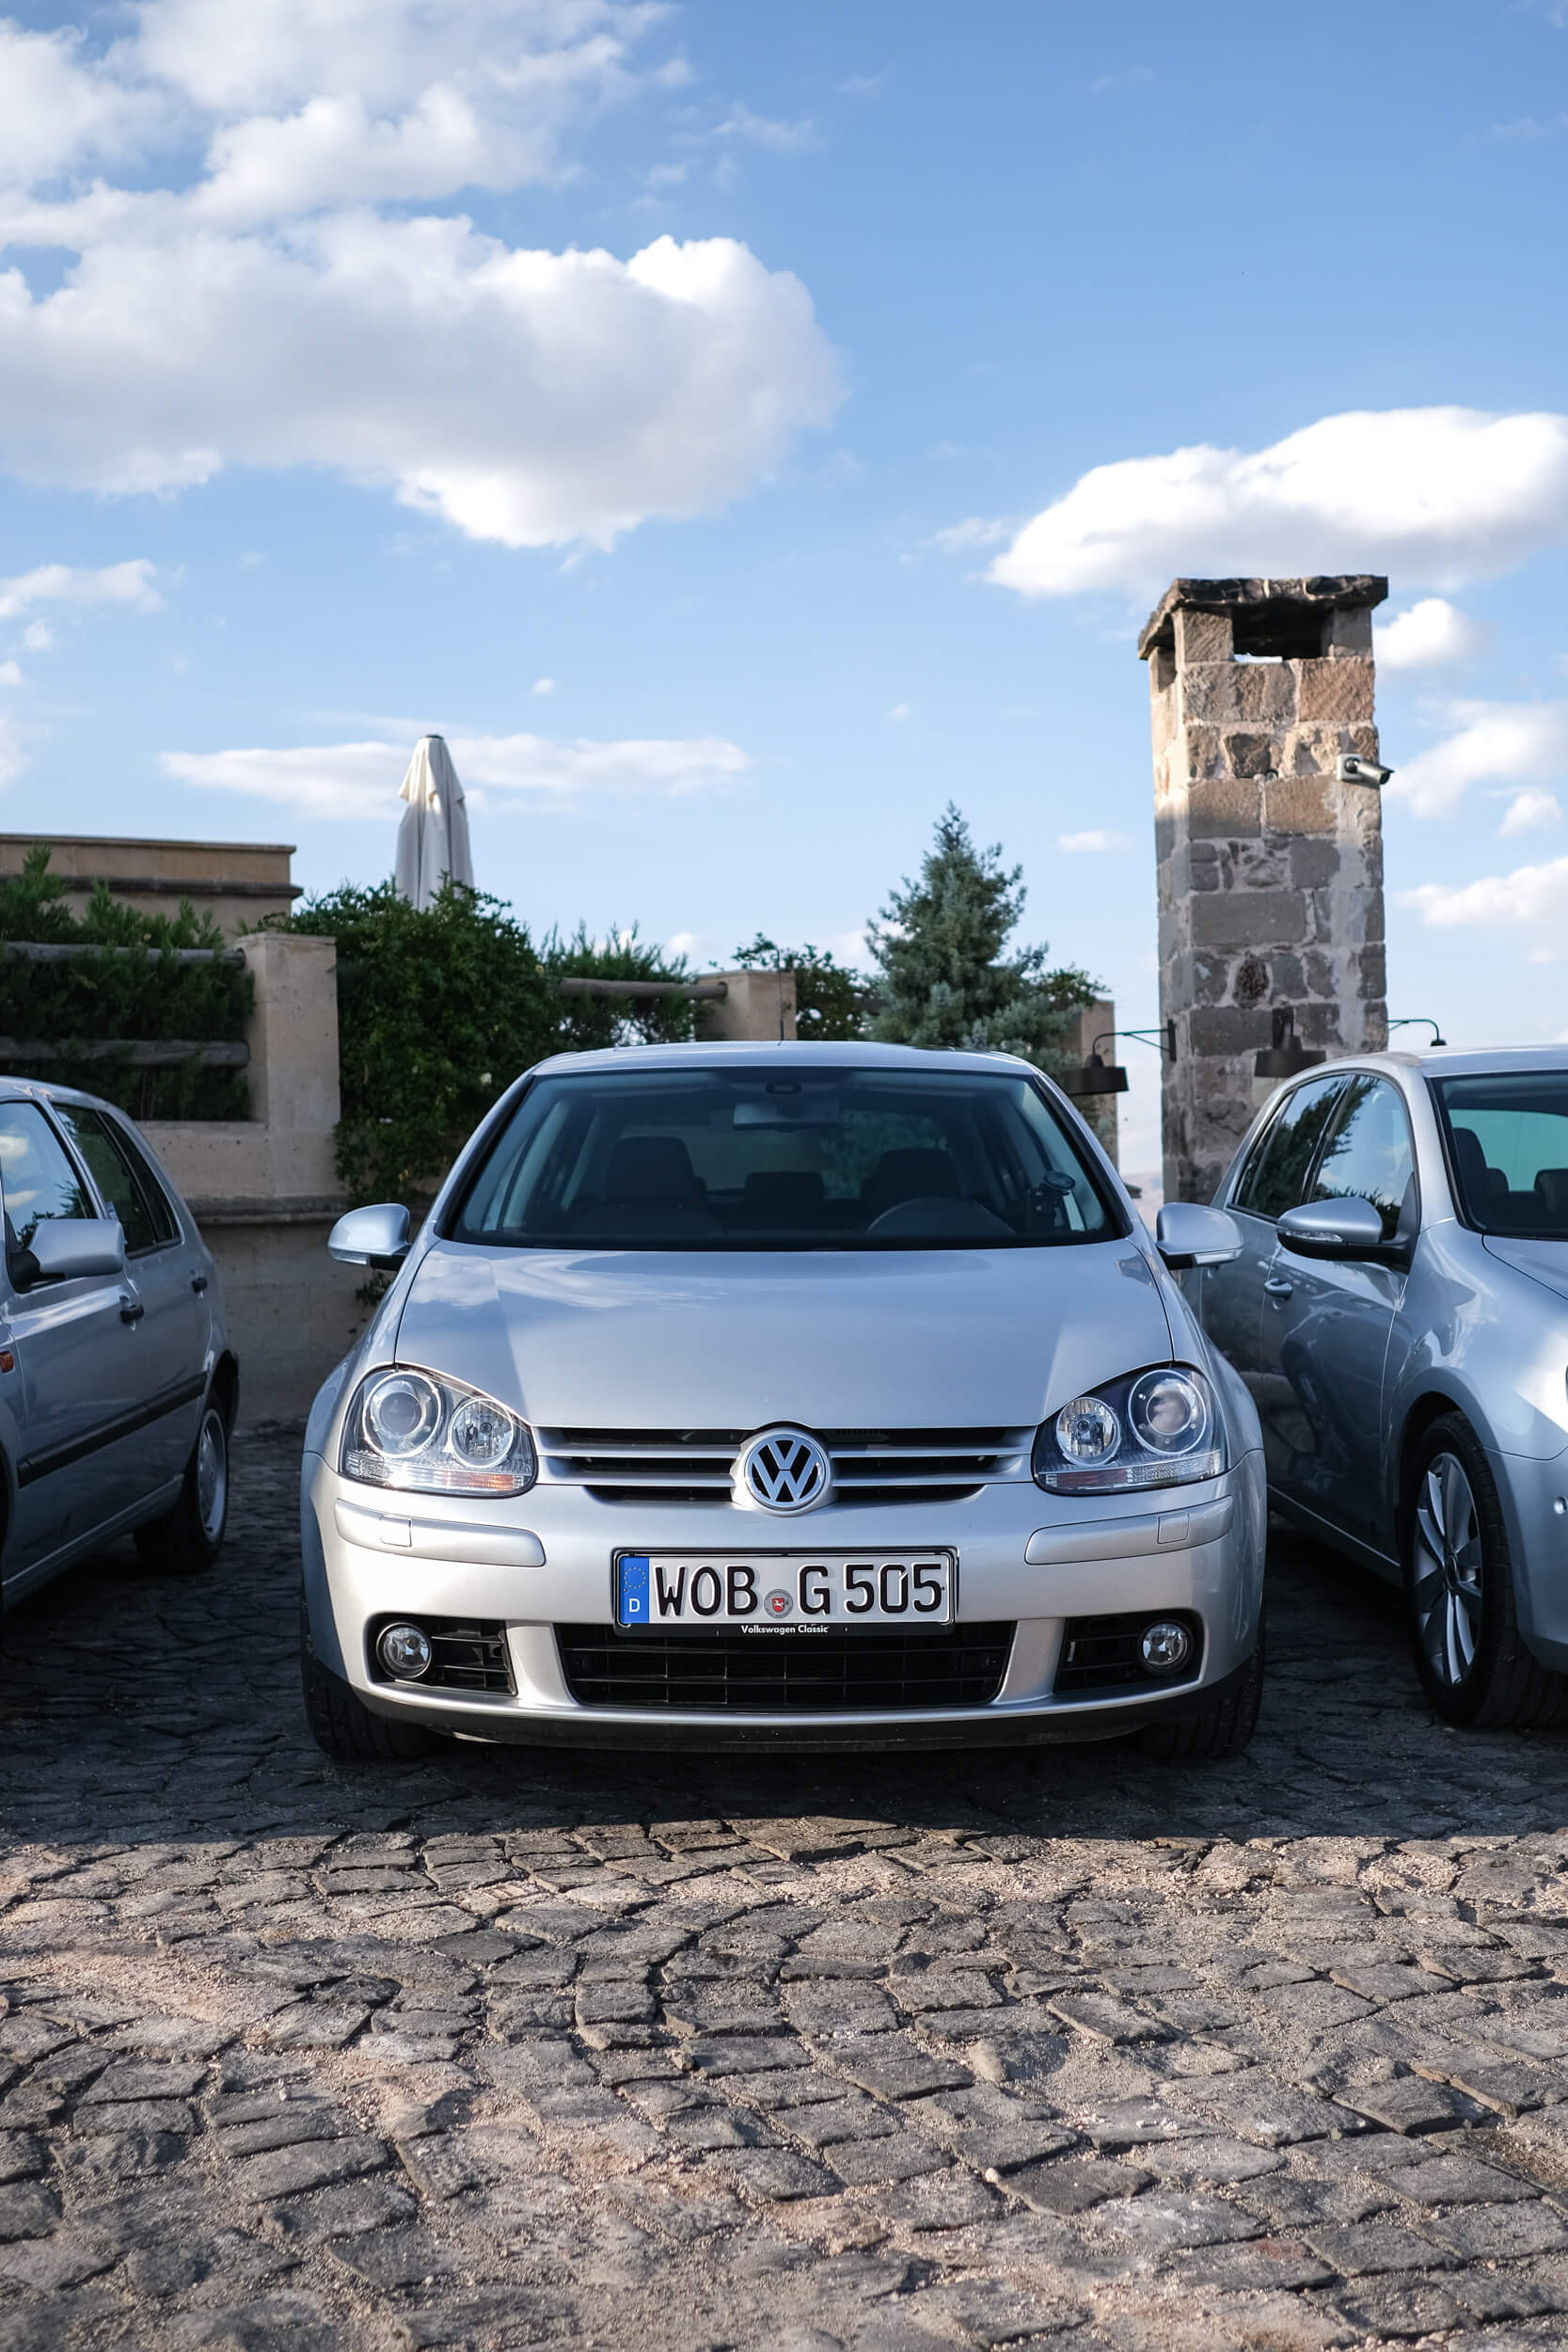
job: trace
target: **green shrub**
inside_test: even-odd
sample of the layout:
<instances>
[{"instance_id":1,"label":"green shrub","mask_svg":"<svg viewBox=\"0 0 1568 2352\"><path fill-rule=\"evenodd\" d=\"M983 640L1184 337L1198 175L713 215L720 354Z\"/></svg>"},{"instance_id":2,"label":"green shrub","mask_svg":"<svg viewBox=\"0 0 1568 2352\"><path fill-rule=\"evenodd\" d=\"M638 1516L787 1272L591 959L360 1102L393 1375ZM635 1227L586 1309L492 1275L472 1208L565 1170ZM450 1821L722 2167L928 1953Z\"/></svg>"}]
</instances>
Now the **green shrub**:
<instances>
[{"instance_id":1,"label":"green shrub","mask_svg":"<svg viewBox=\"0 0 1568 2352\"><path fill-rule=\"evenodd\" d=\"M141 913L97 885L79 919L67 902L68 882L50 870L50 849L41 843L28 850L22 874L0 878L0 940L135 950L46 961L0 957L0 1033L10 1039L46 1041L55 1049L47 1062L23 1065L23 1075L76 1086L111 1100L138 1119L243 1120L248 1115L248 1089L244 1071L202 1069L194 1059L169 1069L139 1069L123 1059L88 1058L78 1050L87 1041L228 1041L241 1039L252 1002L252 977L243 966L225 961L184 963L158 951L188 948L222 951L227 945L213 919L182 900L175 917Z\"/></svg>"},{"instance_id":2,"label":"green shrub","mask_svg":"<svg viewBox=\"0 0 1568 2352\"><path fill-rule=\"evenodd\" d=\"M686 971L626 933L610 947L595 945L582 929L564 942L552 932L539 951L502 902L459 885L446 887L429 911L418 912L388 882L372 888L340 887L264 927L333 937L337 942L341 1108L337 1152L339 1171L356 1200L402 1200L412 1205L430 1198L462 1143L517 1074L553 1052L588 1050L625 1041L662 1041L691 1034L689 1000L635 1001L558 995L554 983L562 977L681 979Z\"/></svg>"}]
</instances>

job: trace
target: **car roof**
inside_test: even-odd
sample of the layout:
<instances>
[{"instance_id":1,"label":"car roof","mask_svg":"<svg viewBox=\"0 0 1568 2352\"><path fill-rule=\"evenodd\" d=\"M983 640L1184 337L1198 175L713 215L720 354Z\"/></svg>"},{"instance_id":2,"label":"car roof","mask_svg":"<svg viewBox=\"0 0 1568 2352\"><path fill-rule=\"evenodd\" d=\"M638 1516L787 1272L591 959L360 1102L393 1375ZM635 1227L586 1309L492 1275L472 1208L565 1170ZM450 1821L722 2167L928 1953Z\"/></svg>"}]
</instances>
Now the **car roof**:
<instances>
[{"instance_id":1,"label":"car roof","mask_svg":"<svg viewBox=\"0 0 1568 2352\"><path fill-rule=\"evenodd\" d=\"M766 1064L770 1068L875 1067L1034 1074L1033 1064L1007 1054L924 1049L860 1041L693 1041L671 1045L621 1047L554 1056L534 1066L535 1073L583 1072L644 1068L705 1068L727 1063Z\"/></svg>"},{"instance_id":2,"label":"car roof","mask_svg":"<svg viewBox=\"0 0 1568 2352\"><path fill-rule=\"evenodd\" d=\"M12 1099L78 1103L99 1108L114 1110L118 1107L104 1099L68 1086L10 1075L0 1072L0 1099Z\"/></svg>"},{"instance_id":3,"label":"car roof","mask_svg":"<svg viewBox=\"0 0 1568 2352\"><path fill-rule=\"evenodd\" d=\"M1311 1074L1328 1074L1337 1071L1373 1070L1394 1075L1435 1077L1533 1073L1568 1074L1568 1043L1529 1047L1477 1049L1442 1048L1418 1051L1394 1048L1383 1052L1335 1057Z\"/></svg>"}]
</instances>

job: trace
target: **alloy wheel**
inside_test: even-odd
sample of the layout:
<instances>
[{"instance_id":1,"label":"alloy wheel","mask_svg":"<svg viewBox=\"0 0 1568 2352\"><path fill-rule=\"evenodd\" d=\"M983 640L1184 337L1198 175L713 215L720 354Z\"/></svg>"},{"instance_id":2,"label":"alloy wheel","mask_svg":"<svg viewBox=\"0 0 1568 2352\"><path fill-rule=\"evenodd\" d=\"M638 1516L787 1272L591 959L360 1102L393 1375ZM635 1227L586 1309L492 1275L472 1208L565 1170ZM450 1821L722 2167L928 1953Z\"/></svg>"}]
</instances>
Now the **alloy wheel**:
<instances>
[{"instance_id":1,"label":"alloy wheel","mask_svg":"<svg viewBox=\"0 0 1568 2352\"><path fill-rule=\"evenodd\" d=\"M1463 1688L1472 1673L1481 1631L1483 1560L1480 1516L1465 1468L1454 1454L1443 1450L1433 1456L1422 1472L1415 1518L1414 1603L1419 1646L1435 1679L1453 1692Z\"/></svg>"},{"instance_id":2,"label":"alloy wheel","mask_svg":"<svg viewBox=\"0 0 1568 2352\"><path fill-rule=\"evenodd\" d=\"M214 1407L209 1407L204 1417L198 1438L196 1464L196 1495L198 1514L202 1532L209 1542L216 1542L224 1527L227 1495L227 1445L222 1417Z\"/></svg>"}]
</instances>

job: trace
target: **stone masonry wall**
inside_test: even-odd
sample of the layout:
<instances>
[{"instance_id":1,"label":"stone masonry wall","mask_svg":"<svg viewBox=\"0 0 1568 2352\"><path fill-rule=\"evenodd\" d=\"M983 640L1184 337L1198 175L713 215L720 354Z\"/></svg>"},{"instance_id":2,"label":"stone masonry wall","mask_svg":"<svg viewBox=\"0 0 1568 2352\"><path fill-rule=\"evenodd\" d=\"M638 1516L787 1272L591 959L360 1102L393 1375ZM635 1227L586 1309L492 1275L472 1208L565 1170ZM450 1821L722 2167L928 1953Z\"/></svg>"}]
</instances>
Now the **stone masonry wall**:
<instances>
[{"instance_id":1,"label":"stone masonry wall","mask_svg":"<svg viewBox=\"0 0 1568 2352\"><path fill-rule=\"evenodd\" d=\"M1177 580L1143 631L1138 651L1149 663L1154 755L1162 1017L1177 1019L1178 1059L1164 1069L1163 1112L1165 1198L1209 1200L1268 1087L1253 1077L1254 1056L1270 1042L1273 1008L1293 1007L1298 1041L1335 1056L1386 1044L1380 795L1376 787L1336 780L1337 759L1348 752L1376 762L1370 612L1387 591L1382 579Z\"/></svg>"}]
</instances>

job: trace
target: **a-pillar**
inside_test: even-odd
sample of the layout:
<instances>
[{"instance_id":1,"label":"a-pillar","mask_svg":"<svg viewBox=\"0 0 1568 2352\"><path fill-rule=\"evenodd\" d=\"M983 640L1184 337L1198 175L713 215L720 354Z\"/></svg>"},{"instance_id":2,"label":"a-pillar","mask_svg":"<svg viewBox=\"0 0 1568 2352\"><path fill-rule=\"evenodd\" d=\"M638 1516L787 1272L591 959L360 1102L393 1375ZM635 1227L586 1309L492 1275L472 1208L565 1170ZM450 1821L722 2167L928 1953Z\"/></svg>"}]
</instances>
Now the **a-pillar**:
<instances>
[{"instance_id":1,"label":"a-pillar","mask_svg":"<svg viewBox=\"0 0 1568 2352\"><path fill-rule=\"evenodd\" d=\"M1140 635L1138 651L1150 669L1158 870L1161 1016L1176 1020L1177 1057L1163 1073L1164 1183L1167 1200L1209 1200L1266 1090L1254 1077L1254 1056L1271 1041L1273 1009L1291 1007L1298 1042L1334 1057L1387 1043L1380 801L1377 786L1337 776L1344 755L1377 763L1370 612L1386 596L1386 580L1370 576L1173 581Z\"/></svg>"}]
</instances>

